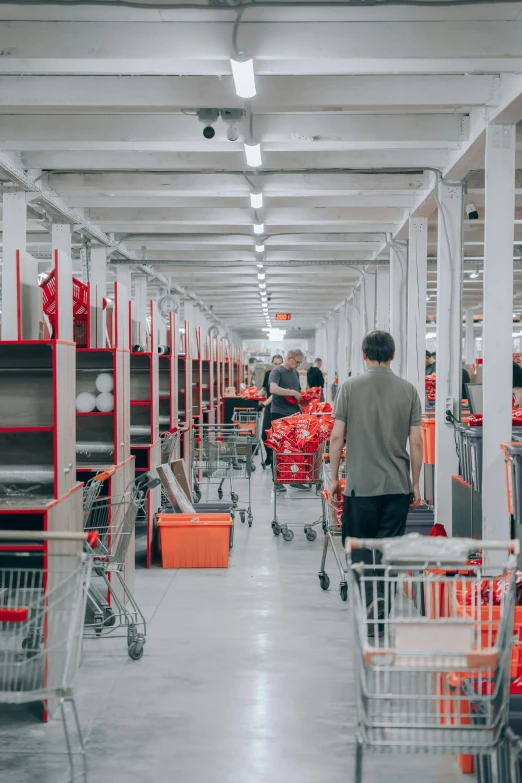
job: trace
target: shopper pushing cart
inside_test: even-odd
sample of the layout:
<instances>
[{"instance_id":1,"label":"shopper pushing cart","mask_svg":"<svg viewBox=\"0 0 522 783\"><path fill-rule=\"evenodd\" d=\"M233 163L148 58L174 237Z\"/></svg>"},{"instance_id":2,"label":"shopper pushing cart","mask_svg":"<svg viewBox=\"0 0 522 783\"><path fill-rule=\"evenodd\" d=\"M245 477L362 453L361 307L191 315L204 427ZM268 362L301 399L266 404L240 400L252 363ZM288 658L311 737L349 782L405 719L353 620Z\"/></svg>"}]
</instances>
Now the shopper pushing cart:
<instances>
[{"instance_id":1,"label":"shopper pushing cart","mask_svg":"<svg viewBox=\"0 0 522 783\"><path fill-rule=\"evenodd\" d=\"M330 442L331 483L330 496L335 503L344 503L342 518L342 537L378 538L403 535L409 510L417 507L421 499L419 482L423 456L420 401L416 390L412 384L394 374L390 366L395 354L395 345L391 335L382 331L374 331L365 337L362 344L362 355L367 368L364 374L350 378L340 386L336 396L334 415L335 421ZM339 480L339 468L346 435L346 483L343 497ZM368 564L372 559L372 552L363 552L362 557Z\"/></svg>"}]
</instances>

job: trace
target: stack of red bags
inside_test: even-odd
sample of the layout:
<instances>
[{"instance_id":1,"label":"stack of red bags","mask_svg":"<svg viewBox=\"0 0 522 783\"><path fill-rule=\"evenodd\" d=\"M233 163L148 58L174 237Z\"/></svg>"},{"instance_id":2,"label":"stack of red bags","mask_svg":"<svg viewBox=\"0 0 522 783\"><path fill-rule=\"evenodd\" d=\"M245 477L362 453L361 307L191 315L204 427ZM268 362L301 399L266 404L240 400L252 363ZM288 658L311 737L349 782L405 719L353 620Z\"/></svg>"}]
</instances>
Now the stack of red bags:
<instances>
[{"instance_id":1,"label":"stack of red bags","mask_svg":"<svg viewBox=\"0 0 522 783\"><path fill-rule=\"evenodd\" d=\"M256 386L251 386L246 388L238 395L243 399L256 399L260 397L260 393Z\"/></svg>"},{"instance_id":2,"label":"stack of red bags","mask_svg":"<svg viewBox=\"0 0 522 783\"><path fill-rule=\"evenodd\" d=\"M522 408L517 408L513 409L512 416L512 426L522 426ZM483 426L483 414L471 414L469 417L469 426L474 427Z\"/></svg>"},{"instance_id":3,"label":"stack of red bags","mask_svg":"<svg viewBox=\"0 0 522 783\"><path fill-rule=\"evenodd\" d=\"M465 603L468 605L488 605L499 606L508 589L508 583L504 577L500 577L493 580L485 579L479 584L466 585ZM522 572L517 571L516 576L516 606L522 605Z\"/></svg>"},{"instance_id":4,"label":"stack of red bags","mask_svg":"<svg viewBox=\"0 0 522 783\"><path fill-rule=\"evenodd\" d=\"M315 399L310 402L307 408L306 412L309 414L316 413L314 414L323 413L332 413L332 407L331 403L327 402L320 402Z\"/></svg>"},{"instance_id":5,"label":"stack of red bags","mask_svg":"<svg viewBox=\"0 0 522 783\"><path fill-rule=\"evenodd\" d=\"M327 414L320 417L307 414L293 414L295 415L273 421L271 429L266 431L267 435L266 445L279 454L290 454L298 452L309 454L315 453L321 444L329 439L334 423L334 418Z\"/></svg>"},{"instance_id":6,"label":"stack of red bags","mask_svg":"<svg viewBox=\"0 0 522 783\"><path fill-rule=\"evenodd\" d=\"M436 375L425 376L425 384L428 401L434 402L436 397Z\"/></svg>"},{"instance_id":7,"label":"stack of red bags","mask_svg":"<svg viewBox=\"0 0 522 783\"><path fill-rule=\"evenodd\" d=\"M301 399L299 404L295 397L285 397L286 400L292 404L306 406L314 400L320 401L322 391L321 387L314 387L301 392Z\"/></svg>"}]
</instances>

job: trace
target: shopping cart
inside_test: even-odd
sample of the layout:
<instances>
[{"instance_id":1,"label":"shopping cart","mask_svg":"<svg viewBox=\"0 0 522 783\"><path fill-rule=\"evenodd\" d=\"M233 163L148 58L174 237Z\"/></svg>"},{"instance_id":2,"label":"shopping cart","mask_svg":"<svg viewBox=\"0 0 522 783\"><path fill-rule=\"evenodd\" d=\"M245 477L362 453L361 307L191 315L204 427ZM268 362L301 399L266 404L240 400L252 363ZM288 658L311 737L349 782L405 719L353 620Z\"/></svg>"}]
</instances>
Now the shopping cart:
<instances>
[{"instance_id":1,"label":"shopping cart","mask_svg":"<svg viewBox=\"0 0 522 783\"><path fill-rule=\"evenodd\" d=\"M82 551L83 542L88 540L95 546L95 534L30 531L0 531L0 541L4 550L0 564L0 704L15 705L42 701L47 714L59 711L64 730L65 748L69 763L69 781L78 780L88 781L84 746L78 716L71 686L78 669L80 659L85 598L91 575L91 558ZM17 748L17 743L3 742L0 753L35 753L30 732L23 735L23 746Z\"/></svg>"},{"instance_id":2,"label":"shopping cart","mask_svg":"<svg viewBox=\"0 0 522 783\"><path fill-rule=\"evenodd\" d=\"M206 485L205 499L208 503L211 485L216 485L218 498L223 499L223 488L225 481L229 483L231 499L235 510L239 511L241 522L248 521L248 526L252 527L253 517L251 506L251 483L253 440L251 433L242 434L233 422L232 424L204 424L194 426L192 448L192 473L195 499L201 500L203 481ZM242 508L238 506L239 496L235 490L235 482L242 479L247 480L248 505Z\"/></svg>"},{"instance_id":3,"label":"shopping cart","mask_svg":"<svg viewBox=\"0 0 522 783\"><path fill-rule=\"evenodd\" d=\"M272 524L272 530L275 536L281 535L285 541L291 541L294 537L294 532L291 528L289 523L285 522L281 523L278 516L277 507L278 499L281 493L280 485L296 483L310 485L310 489L315 488L315 497L320 497L323 486L322 471L322 464L325 444L323 442L315 453L296 452L274 453L274 487L273 500L274 514ZM317 537L316 526L322 523L323 515L321 514L318 519L310 523L305 523L303 527L307 540L314 541ZM294 498L286 497L286 502L291 502ZM303 523L290 523L294 526Z\"/></svg>"},{"instance_id":4,"label":"shopping cart","mask_svg":"<svg viewBox=\"0 0 522 783\"><path fill-rule=\"evenodd\" d=\"M323 511L322 517L324 537L320 569L318 574L320 585L323 590L328 590L331 581L325 570L326 561L329 545L334 556L340 575L339 591L342 600L346 602L348 595L347 573L342 561L345 560L344 553L340 554L335 542L335 538L342 538L342 506L335 505L329 495L329 490L331 482L331 477L329 456L324 453L322 466L323 474L323 488L321 492ZM344 477L344 462L340 467L340 472Z\"/></svg>"},{"instance_id":5,"label":"shopping cart","mask_svg":"<svg viewBox=\"0 0 522 783\"><path fill-rule=\"evenodd\" d=\"M509 782L508 748L505 739L508 718L511 654L515 600L515 582L519 543L426 537L413 534L401 538L372 540L347 539L345 543L349 565L350 589L353 599L357 725L355 783L362 783L363 752L367 751L395 753L468 754L480 757L496 755L500 782ZM505 561L500 580L483 576L482 566L469 566L468 557L479 548L483 552L505 552Z\"/></svg>"},{"instance_id":6,"label":"shopping cart","mask_svg":"<svg viewBox=\"0 0 522 783\"><path fill-rule=\"evenodd\" d=\"M161 481L149 473L144 473L134 480L123 495L101 496L91 502L90 512L85 520L85 530L98 532L97 544L93 547L87 544L87 548L93 558L93 578L87 594L87 612L85 622L85 635L89 637L126 636L129 658L139 660L143 654L146 637L146 621L134 597L126 584L123 574L128 548L134 532L138 510L142 510L148 490L158 485ZM105 474L100 474L100 484L104 479Z\"/></svg>"},{"instance_id":7,"label":"shopping cart","mask_svg":"<svg viewBox=\"0 0 522 783\"><path fill-rule=\"evenodd\" d=\"M257 469L253 461L254 457L261 453L262 435L262 429L263 411L256 409L235 408L233 413L232 420L241 434L250 436L252 440L252 463L251 468L252 472Z\"/></svg>"},{"instance_id":8,"label":"shopping cart","mask_svg":"<svg viewBox=\"0 0 522 783\"><path fill-rule=\"evenodd\" d=\"M182 437L184 433L188 432L188 427L181 425L160 433L161 449L161 460L162 464L169 463L174 459Z\"/></svg>"}]
</instances>

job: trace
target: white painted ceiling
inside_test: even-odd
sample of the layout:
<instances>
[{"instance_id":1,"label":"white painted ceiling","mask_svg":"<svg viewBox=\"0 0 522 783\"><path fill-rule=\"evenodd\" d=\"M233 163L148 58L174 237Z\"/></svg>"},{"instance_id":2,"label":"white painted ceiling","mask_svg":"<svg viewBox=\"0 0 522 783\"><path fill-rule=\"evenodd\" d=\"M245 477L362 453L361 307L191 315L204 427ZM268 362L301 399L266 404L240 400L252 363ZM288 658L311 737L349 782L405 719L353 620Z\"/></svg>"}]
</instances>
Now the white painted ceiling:
<instances>
[{"instance_id":1,"label":"white painted ceiling","mask_svg":"<svg viewBox=\"0 0 522 783\"><path fill-rule=\"evenodd\" d=\"M257 94L251 103L253 133L262 145L263 165L256 173L246 169L243 141L250 133L246 118L238 124L238 141L227 140L227 123L218 120L214 140L204 139L197 110L245 108L235 93L230 67L235 11L216 7L226 2L200 2L198 8L175 8L175 3L142 3L139 9L95 0L84 5L0 3L0 150L80 216L110 235L136 259L145 259L156 271L198 294L224 322L242 336L257 336L264 324L260 303L249 191L252 183L264 193L264 206L257 214L265 224L266 278L271 313L291 312L290 330L306 335L358 283L361 266L389 260L388 238L405 239L410 215L429 215L429 292L436 292L437 214L432 194L438 169L447 177L468 180L468 199L478 206L479 220L466 222L464 250L468 272L483 263L484 137L487 120L522 121L522 2L426 5L349 6L322 2L306 9L286 2L245 8L238 30L238 46L254 58ZM50 208L40 209L37 198L27 249L48 254ZM522 135L517 142L517 201L514 238L522 243ZM482 285L465 274L463 306L480 308ZM515 291L522 293L522 265L516 264ZM436 299L432 295L427 311L435 312Z\"/></svg>"}]
</instances>

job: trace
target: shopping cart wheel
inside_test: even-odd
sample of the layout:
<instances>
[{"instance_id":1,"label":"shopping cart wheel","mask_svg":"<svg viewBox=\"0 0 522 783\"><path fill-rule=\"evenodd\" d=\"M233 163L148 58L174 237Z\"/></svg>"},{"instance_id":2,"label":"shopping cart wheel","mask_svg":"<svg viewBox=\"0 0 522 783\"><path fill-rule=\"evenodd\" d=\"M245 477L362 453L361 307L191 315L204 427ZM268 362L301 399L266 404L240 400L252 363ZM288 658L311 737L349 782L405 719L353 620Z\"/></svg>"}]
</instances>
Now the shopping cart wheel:
<instances>
[{"instance_id":1,"label":"shopping cart wheel","mask_svg":"<svg viewBox=\"0 0 522 783\"><path fill-rule=\"evenodd\" d=\"M348 595L348 585L345 583L341 583L340 586L340 596L343 601L347 601Z\"/></svg>"},{"instance_id":2,"label":"shopping cart wheel","mask_svg":"<svg viewBox=\"0 0 522 783\"><path fill-rule=\"evenodd\" d=\"M221 499L223 498L223 492L221 488L219 488L218 491L218 498Z\"/></svg>"},{"instance_id":3,"label":"shopping cart wheel","mask_svg":"<svg viewBox=\"0 0 522 783\"><path fill-rule=\"evenodd\" d=\"M239 499L239 497L236 492L231 492L231 494L230 496L233 503L237 503Z\"/></svg>"},{"instance_id":4,"label":"shopping cart wheel","mask_svg":"<svg viewBox=\"0 0 522 783\"><path fill-rule=\"evenodd\" d=\"M305 528L305 531L306 537L308 541L312 541L316 540L317 536L317 534L315 530L310 528Z\"/></svg>"},{"instance_id":5,"label":"shopping cart wheel","mask_svg":"<svg viewBox=\"0 0 522 783\"><path fill-rule=\"evenodd\" d=\"M241 510L240 513L240 518L242 523L244 523L246 519L246 515L244 510Z\"/></svg>"},{"instance_id":6,"label":"shopping cart wheel","mask_svg":"<svg viewBox=\"0 0 522 783\"><path fill-rule=\"evenodd\" d=\"M283 539L286 541L291 541L294 537L294 533L292 530L288 529L283 529L282 532Z\"/></svg>"},{"instance_id":7,"label":"shopping cart wheel","mask_svg":"<svg viewBox=\"0 0 522 783\"><path fill-rule=\"evenodd\" d=\"M201 491L198 485L194 486L193 494L193 498L195 503L199 503L201 499L202 496Z\"/></svg>"},{"instance_id":8,"label":"shopping cart wheel","mask_svg":"<svg viewBox=\"0 0 522 783\"><path fill-rule=\"evenodd\" d=\"M251 472L254 472L256 470L256 466L253 462L250 467Z\"/></svg>"},{"instance_id":9,"label":"shopping cart wheel","mask_svg":"<svg viewBox=\"0 0 522 783\"><path fill-rule=\"evenodd\" d=\"M129 657L133 660L138 660L142 658L144 651L144 645L140 642L133 642L128 648L128 653Z\"/></svg>"},{"instance_id":10,"label":"shopping cart wheel","mask_svg":"<svg viewBox=\"0 0 522 783\"><path fill-rule=\"evenodd\" d=\"M274 535L278 536L281 532L281 529L279 525L276 521L273 521L272 524L272 528Z\"/></svg>"},{"instance_id":11,"label":"shopping cart wheel","mask_svg":"<svg viewBox=\"0 0 522 783\"><path fill-rule=\"evenodd\" d=\"M321 588L325 591L329 588L330 584L330 580L329 576L325 573L319 575L319 579Z\"/></svg>"},{"instance_id":12,"label":"shopping cart wheel","mask_svg":"<svg viewBox=\"0 0 522 783\"><path fill-rule=\"evenodd\" d=\"M104 608L104 620L103 624L107 627L114 627L116 623L116 617L112 608L108 606Z\"/></svg>"},{"instance_id":13,"label":"shopping cart wheel","mask_svg":"<svg viewBox=\"0 0 522 783\"><path fill-rule=\"evenodd\" d=\"M253 521L253 517L252 512L249 512L248 515L248 526L251 527L252 527Z\"/></svg>"}]
</instances>

